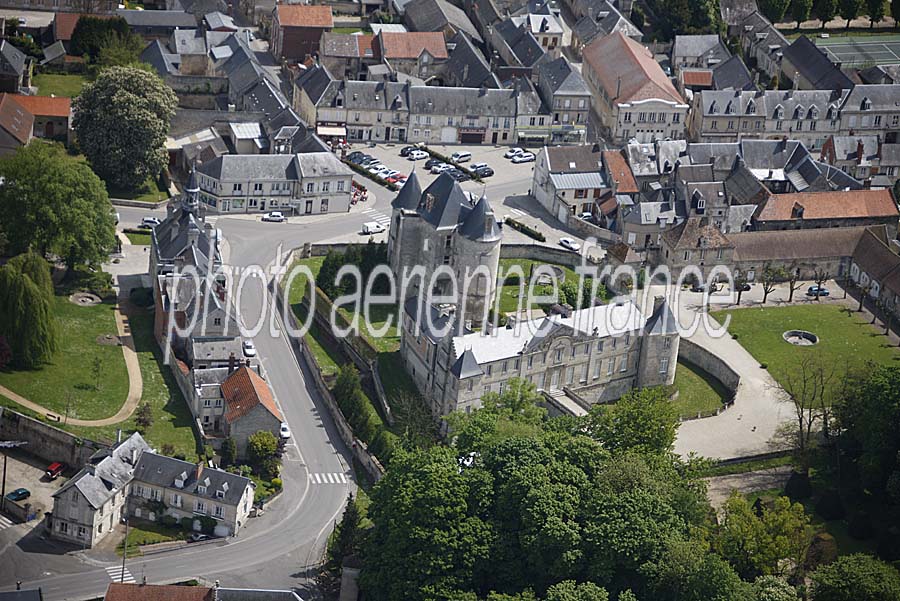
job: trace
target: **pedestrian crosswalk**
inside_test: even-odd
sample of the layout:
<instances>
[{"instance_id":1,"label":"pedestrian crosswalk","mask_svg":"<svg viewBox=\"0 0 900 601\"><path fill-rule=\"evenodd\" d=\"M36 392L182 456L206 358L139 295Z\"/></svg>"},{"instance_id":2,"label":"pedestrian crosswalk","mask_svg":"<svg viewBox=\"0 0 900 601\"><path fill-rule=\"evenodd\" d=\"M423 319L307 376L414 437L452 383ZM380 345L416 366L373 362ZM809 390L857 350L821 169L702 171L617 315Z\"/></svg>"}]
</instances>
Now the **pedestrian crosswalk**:
<instances>
[{"instance_id":1,"label":"pedestrian crosswalk","mask_svg":"<svg viewBox=\"0 0 900 601\"><path fill-rule=\"evenodd\" d=\"M123 568L122 566L106 567L105 569L113 583L114 582L135 583L136 581L127 568Z\"/></svg>"},{"instance_id":2,"label":"pedestrian crosswalk","mask_svg":"<svg viewBox=\"0 0 900 601\"><path fill-rule=\"evenodd\" d=\"M510 209L512 213L519 217L525 216L526 214L525 212L518 209L514 208Z\"/></svg>"},{"instance_id":3,"label":"pedestrian crosswalk","mask_svg":"<svg viewBox=\"0 0 900 601\"><path fill-rule=\"evenodd\" d=\"M0 530L3 530L14 525L12 521L6 517L2 515L0 515Z\"/></svg>"},{"instance_id":4,"label":"pedestrian crosswalk","mask_svg":"<svg viewBox=\"0 0 900 601\"><path fill-rule=\"evenodd\" d=\"M309 480L310 484L346 484L348 481L346 475L343 473L309 473Z\"/></svg>"},{"instance_id":5,"label":"pedestrian crosswalk","mask_svg":"<svg viewBox=\"0 0 900 601\"><path fill-rule=\"evenodd\" d=\"M367 208L362 211L364 215L383 226L387 227L390 223L390 217L386 215L380 211L371 208Z\"/></svg>"}]
</instances>

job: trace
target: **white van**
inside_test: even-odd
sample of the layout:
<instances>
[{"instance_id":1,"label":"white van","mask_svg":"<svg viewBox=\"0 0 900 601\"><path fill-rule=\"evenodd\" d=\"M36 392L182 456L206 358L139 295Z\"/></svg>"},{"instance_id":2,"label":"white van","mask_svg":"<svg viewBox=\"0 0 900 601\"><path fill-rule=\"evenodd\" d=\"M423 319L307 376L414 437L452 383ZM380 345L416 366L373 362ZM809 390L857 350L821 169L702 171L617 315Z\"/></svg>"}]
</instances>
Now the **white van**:
<instances>
[{"instance_id":1,"label":"white van","mask_svg":"<svg viewBox=\"0 0 900 601\"><path fill-rule=\"evenodd\" d=\"M367 222L363 224L362 235L368 235L381 233L385 231L385 227L379 223L375 222Z\"/></svg>"},{"instance_id":2,"label":"white van","mask_svg":"<svg viewBox=\"0 0 900 601\"><path fill-rule=\"evenodd\" d=\"M460 151L458 152L454 152L451 156L451 158L454 162L459 163L465 162L471 160L472 156L470 152L464 151Z\"/></svg>"}]
</instances>

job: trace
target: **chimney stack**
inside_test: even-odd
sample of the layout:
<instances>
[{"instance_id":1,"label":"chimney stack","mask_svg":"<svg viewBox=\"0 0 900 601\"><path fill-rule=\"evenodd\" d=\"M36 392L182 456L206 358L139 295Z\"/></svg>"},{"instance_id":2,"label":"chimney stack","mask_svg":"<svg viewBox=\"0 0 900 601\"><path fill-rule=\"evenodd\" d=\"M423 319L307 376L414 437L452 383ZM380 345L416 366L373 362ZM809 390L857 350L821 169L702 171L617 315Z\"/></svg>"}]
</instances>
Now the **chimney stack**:
<instances>
[{"instance_id":1,"label":"chimney stack","mask_svg":"<svg viewBox=\"0 0 900 601\"><path fill-rule=\"evenodd\" d=\"M203 463L202 461L198 461L196 465L195 476L195 481L199 481L203 471Z\"/></svg>"},{"instance_id":2,"label":"chimney stack","mask_svg":"<svg viewBox=\"0 0 900 601\"><path fill-rule=\"evenodd\" d=\"M863 162L864 154L864 144L862 138L857 139L857 148L856 152L857 156L857 165L859 165Z\"/></svg>"},{"instance_id":3,"label":"chimney stack","mask_svg":"<svg viewBox=\"0 0 900 601\"><path fill-rule=\"evenodd\" d=\"M231 352L228 359L228 375L232 374L236 368L236 360L235 353Z\"/></svg>"}]
</instances>

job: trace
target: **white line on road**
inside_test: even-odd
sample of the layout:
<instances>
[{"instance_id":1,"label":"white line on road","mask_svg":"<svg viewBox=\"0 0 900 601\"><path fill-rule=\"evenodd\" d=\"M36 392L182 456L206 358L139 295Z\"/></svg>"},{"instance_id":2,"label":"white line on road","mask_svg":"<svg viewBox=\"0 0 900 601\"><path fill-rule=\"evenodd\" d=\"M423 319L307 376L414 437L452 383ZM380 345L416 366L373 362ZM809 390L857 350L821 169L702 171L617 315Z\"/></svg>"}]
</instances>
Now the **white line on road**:
<instances>
[{"instance_id":1,"label":"white line on road","mask_svg":"<svg viewBox=\"0 0 900 601\"><path fill-rule=\"evenodd\" d=\"M0 530L10 527L14 525L13 522L4 516L0 515Z\"/></svg>"},{"instance_id":2,"label":"white line on road","mask_svg":"<svg viewBox=\"0 0 900 601\"><path fill-rule=\"evenodd\" d=\"M308 478L310 483L321 484L347 484L348 480L346 474L342 473L310 473Z\"/></svg>"},{"instance_id":3,"label":"white line on road","mask_svg":"<svg viewBox=\"0 0 900 601\"><path fill-rule=\"evenodd\" d=\"M127 568L124 569L120 566L104 568L113 582L118 582L133 583L136 581Z\"/></svg>"},{"instance_id":4,"label":"white line on road","mask_svg":"<svg viewBox=\"0 0 900 601\"><path fill-rule=\"evenodd\" d=\"M511 212L518 216L525 216L526 214L525 212L515 208L513 208L512 207Z\"/></svg>"}]
</instances>

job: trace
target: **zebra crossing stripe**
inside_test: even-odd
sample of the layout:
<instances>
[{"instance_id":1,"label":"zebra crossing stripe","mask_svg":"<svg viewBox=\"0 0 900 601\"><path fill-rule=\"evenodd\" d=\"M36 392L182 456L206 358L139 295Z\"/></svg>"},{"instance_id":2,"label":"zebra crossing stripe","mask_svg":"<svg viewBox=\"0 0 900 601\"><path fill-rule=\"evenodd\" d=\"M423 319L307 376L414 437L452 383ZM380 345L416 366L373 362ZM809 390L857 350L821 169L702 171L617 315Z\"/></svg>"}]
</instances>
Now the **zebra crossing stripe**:
<instances>
[{"instance_id":1,"label":"zebra crossing stripe","mask_svg":"<svg viewBox=\"0 0 900 601\"><path fill-rule=\"evenodd\" d=\"M115 582L134 583L136 581L127 568L124 569L118 566L116 567L107 567L105 570L112 581Z\"/></svg>"},{"instance_id":2,"label":"zebra crossing stripe","mask_svg":"<svg viewBox=\"0 0 900 601\"><path fill-rule=\"evenodd\" d=\"M13 526L13 522L4 516L0 515L0 530Z\"/></svg>"},{"instance_id":3,"label":"zebra crossing stripe","mask_svg":"<svg viewBox=\"0 0 900 601\"><path fill-rule=\"evenodd\" d=\"M511 211L512 212L518 216L524 216L525 214L526 213L518 209L513 208Z\"/></svg>"},{"instance_id":4,"label":"zebra crossing stripe","mask_svg":"<svg viewBox=\"0 0 900 601\"><path fill-rule=\"evenodd\" d=\"M342 484L343 483L347 483L347 480L344 474L340 472L339 476Z\"/></svg>"},{"instance_id":5,"label":"zebra crossing stripe","mask_svg":"<svg viewBox=\"0 0 900 601\"><path fill-rule=\"evenodd\" d=\"M344 473L309 473L308 477L310 484L344 484L348 483L348 479Z\"/></svg>"}]
</instances>

